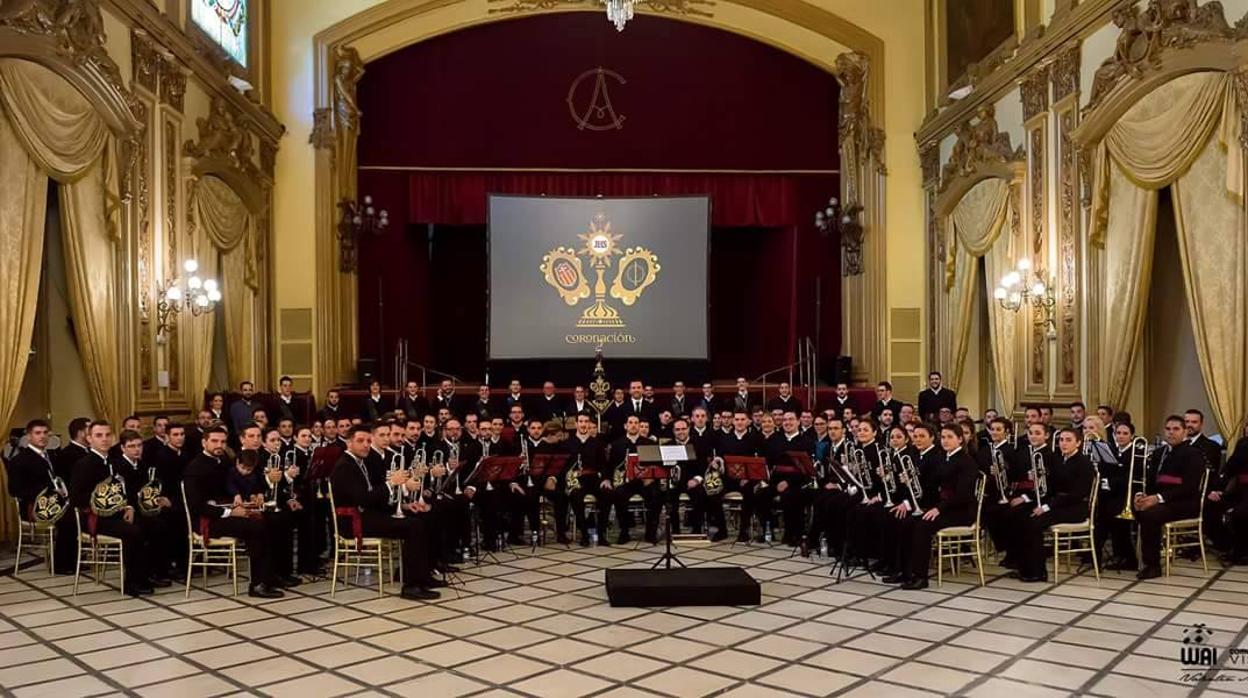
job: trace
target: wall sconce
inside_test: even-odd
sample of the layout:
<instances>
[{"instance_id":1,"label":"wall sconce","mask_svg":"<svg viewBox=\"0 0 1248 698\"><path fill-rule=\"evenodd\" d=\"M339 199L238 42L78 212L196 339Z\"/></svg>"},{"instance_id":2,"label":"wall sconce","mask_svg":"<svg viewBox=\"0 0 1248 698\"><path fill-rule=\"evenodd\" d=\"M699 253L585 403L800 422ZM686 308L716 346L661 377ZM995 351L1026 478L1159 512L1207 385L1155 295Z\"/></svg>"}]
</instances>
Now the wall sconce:
<instances>
[{"instance_id":1,"label":"wall sconce","mask_svg":"<svg viewBox=\"0 0 1248 698\"><path fill-rule=\"evenodd\" d=\"M218 283L215 279L203 279L197 275L198 263L193 259L187 259L182 266L187 278L179 276L157 285L157 318L156 339L158 343L165 343L170 332L174 329L176 317L182 311L188 309L194 317L214 311L222 298Z\"/></svg>"},{"instance_id":2,"label":"wall sconce","mask_svg":"<svg viewBox=\"0 0 1248 698\"><path fill-rule=\"evenodd\" d=\"M371 196L365 195L361 204L346 198L338 204L341 211L341 215L337 230L340 247L340 272L349 273L356 271L359 239L366 235L379 235L388 225L388 212L383 209L378 211L374 208Z\"/></svg>"},{"instance_id":3,"label":"wall sconce","mask_svg":"<svg viewBox=\"0 0 1248 698\"><path fill-rule=\"evenodd\" d=\"M1043 309L1043 319L1036 320L1035 324L1044 326L1045 335L1048 340L1054 341L1057 336L1055 318L1056 301L1052 289L1053 283L1045 283L1046 274L1041 270L1032 270L1031 259L1023 258L1018 261L1016 269L1007 273L1003 276L994 292L994 296L1001 308L1016 313L1023 307L1029 305L1034 308Z\"/></svg>"},{"instance_id":4,"label":"wall sconce","mask_svg":"<svg viewBox=\"0 0 1248 698\"><path fill-rule=\"evenodd\" d=\"M832 232L838 232L843 253L842 276L855 276L863 273L862 247L865 231L859 219L863 207L855 202L842 207L837 197L832 197L824 210L817 211L815 215L815 226L825 237Z\"/></svg>"}]
</instances>

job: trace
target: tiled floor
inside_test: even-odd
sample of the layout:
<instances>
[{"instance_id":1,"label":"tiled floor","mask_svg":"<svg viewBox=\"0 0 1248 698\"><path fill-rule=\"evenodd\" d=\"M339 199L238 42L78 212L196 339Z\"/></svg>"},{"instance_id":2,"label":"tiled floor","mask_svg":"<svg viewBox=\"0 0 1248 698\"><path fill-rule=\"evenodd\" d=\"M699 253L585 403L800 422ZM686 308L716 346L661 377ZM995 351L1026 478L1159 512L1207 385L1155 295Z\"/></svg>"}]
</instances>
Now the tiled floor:
<instances>
[{"instance_id":1,"label":"tiled floor","mask_svg":"<svg viewBox=\"0 0 1248 698\"><path fill-rule=\"evenodd\" d=\"M790 558L788 549L723 545L682 550L687 563L744 566L763 584L763 604L757 608L693 607L650 610L608 607L603 586L604 568L645 565L658 555L658 548L543 549L535 556L503 555L500 563L465 569L458 587L435 604L419 604L356 587L329 598L327 583L306 584L276 603L231 597L223 579L185 599L179 588L140 601L121 597L114 588L88 586L76 599L70 595L71 582L34 567L0 577L0 694L20 696L120 694L185 697L243 693L306 698L364 693L441 698L472 695L593 696L910 696L940 694L1024 697L1078 694L1147 696L1248 694L1248 664L1234 665L1230 648L1248 648L1248 569L1214 570L1207 576L1186 564L1168 581L1137 582L1126 575L1064 577L1057 585L1027 585L1005 578L996 567L987 588L972 585L968 576L925 591L905 592L860 576L835 585L826 565ZM1220 648L1218 682L1184 683L1178 652L1186 629L1197 622L1213 630L1210 644Z\"/></svg>"}]
</instances>

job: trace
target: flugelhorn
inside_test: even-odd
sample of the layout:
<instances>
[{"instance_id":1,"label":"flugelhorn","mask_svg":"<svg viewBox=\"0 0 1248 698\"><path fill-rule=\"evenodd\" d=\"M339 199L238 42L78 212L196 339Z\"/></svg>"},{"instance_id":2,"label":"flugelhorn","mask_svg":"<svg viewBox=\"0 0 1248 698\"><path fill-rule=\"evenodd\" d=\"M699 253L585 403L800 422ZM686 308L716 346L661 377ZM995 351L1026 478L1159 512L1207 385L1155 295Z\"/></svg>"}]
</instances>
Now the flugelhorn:
<instances>
[{"instance_id":1,"label":"flugelhorn","mask_svg":"<svg viewBox=\"0 0 1248 698\"><path fill-rule=\"evenodd\" d=\"M905 478L907 487L910 495L910 502L913 508L912 513L916 515L922 513L922 511L919 503L923 495L923 491L919 474L912 458L908 455L903 453L898 459L901 471Z\"/></svg>"}]
</instances>

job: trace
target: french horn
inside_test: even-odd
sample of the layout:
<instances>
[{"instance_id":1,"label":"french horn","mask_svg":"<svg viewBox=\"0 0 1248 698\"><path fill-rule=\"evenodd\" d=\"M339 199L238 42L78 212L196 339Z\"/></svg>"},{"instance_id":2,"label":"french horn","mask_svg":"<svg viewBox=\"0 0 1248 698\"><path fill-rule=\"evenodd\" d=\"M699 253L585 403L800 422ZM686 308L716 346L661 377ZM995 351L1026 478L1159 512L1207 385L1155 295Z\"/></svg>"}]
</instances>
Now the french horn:
<instances>
[{"instance_id":1,"label":"french horn","mask_svg":"<svg viewBox=\"0 0 1248 698\"><path fill-rule=\"evenodd\" d=\"M43 489L36 497L31 506L31 520L38 524L53 525L69 510L69 504L68 491L64 482L60 477L54 477L52 485Z\"/></svg>"},{"instance_id":2,"label":"french horn","mask_svg":"<svg viewBox=\"0 0 1248 698\"><path fill-rule=\"evenodd\" d=\"M100 481L93 489L89 501L91 511L98 517L110 517L124 510L127 505L124 483L119 479L111 475Z\"/></svg>"},{"instance_id":3,"label":"french horn","mask_svg":"<svg viewBox=\"0 0 1248 698\"><path fill-rule=\"evenodd\" d=\"M138 494L138 509L141 514L147 516L155 516L160 514L161 510L159 499L163 497L163 485L156 476L156 468L149 468L149 478L147 483L143 485Z\"/></svg>"}]
</instances>

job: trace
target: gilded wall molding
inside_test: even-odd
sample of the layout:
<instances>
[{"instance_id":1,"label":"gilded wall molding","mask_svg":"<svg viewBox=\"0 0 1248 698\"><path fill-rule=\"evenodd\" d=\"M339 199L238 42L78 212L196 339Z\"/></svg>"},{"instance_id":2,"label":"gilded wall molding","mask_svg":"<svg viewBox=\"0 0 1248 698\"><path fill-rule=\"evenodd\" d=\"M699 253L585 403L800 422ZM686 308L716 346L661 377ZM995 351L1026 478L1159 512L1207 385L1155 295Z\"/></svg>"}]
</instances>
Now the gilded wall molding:
<instances>
[{"instance_id":1,"label":"gilded wall molding","mask_svg":"<svg viewBox=\"0 0 1248 698\"><path fill-rule=\"evenodd\" d=\"M1081 51L1079 42L1073 42L1058 52L1050 67L1049 73L1051 79L1052 99L1056 103L1078 92L1080 87L1080 67Z\"/></svg>"},{"instance_id":2,"label":"gilded wall molding","mask_svg":"<svg viewBox=\"0 0 1248 698\"><path fill-rule=\"evenodd\" d=\"M984 105L976 113L973 120L969 119L957 127L957 138L949 157L941 169L937 191L943 204L937 206L942 215L947 215L964 193L981 180L993 176L1010 179L1014 176L1012 164L1024 158L1023 148L1015 149L1011 144L1009 134L999 129L995 115L995 108L991 105Z\"/></svg>"},{"instance_id":3,"label":"gilded wall molding","mask_svg":"<svg viewBox=\"0 0 1248 698\"><path fill-rule=\"evenodd\" d=\"M1030 74L1020 82L1020 98L1022 103L1023 121L1028 122L1049 109L1049 81L1050 71L1048 66L1043 66Z\"/></svg>"},{"instance_id":4,"label":"gilded wall molding","mask_svg":"<svg viewBox=\"0 0 1248 698\"><path fill-rule=\"evenodd\" d=\"M309 142L315 149L330 149L334 146L335 140L333 121L333 110L327 106L313 110L313 125L309 137Z\"/></svg>"},{"instance_id":5,"label":"gilded wall molding","mask_svg":"<svg viewBox=\"0 0 1248 698\"><path fill-rule=\"evenodd\" d=\"M164 215L165 268L163 273L169 278L175 278L181 274L180 266L181 262L178 229L179 160L178 153L179 127L174 117L169 114L162 122L163 148L163 190L165 197L163 209ZM181 358L178 323L173 323L166 340L167 350L166 368L168 372L169 390L179 391Z\"/></svg>"},{"instance_id":6,"label":"gilded wall molding","mask_svg":"<svg viewBox=\"0 0 1248 698\"><path fill-rule=\"evenodd\" d=\"M213 98L208 116L196 119L199 136L199 141L186 140L182 148L182 154L194 160L193 173L197 176L211 174L225 180L242 199L251 213L257 217L264 209L263 190L271 187L271 180L259 170L255 162L255 137L229 103L219 98Z\"/></svg>"},{"instance_id":7,"label":"gilded wall molding","mask_svg":"<svg viewBox=\"0 0 1248 698\"><path fill-rule=\"evenodd\" d=\"M183 113L187 75L183 68L171 57L162 57L160 64L160 87L159 94L161 103L168 105L179 113Z\"/></svg>"},{"instance_id":8,"label":"gilded wall molding","mask_svg":"<svg viewBox=\"0 0 1248 698\"><path fill-rule=\"evenodd\" d=\"M151 143L157 131L154 127L154 115L143 97L135 101L139 108L140 118L145 126L143 136L137 140L135 198L136 232L136 289L138 314L139 382L140 391L147 392L152 390L154 362L152 352L151 304L153 295L153 231L151 223Z\"/></svg>"},{"instance_id":9,"label":"gilded wall molding","mask_svg":"<svg viewBox=\"0 0 1248 698\"><path fill-rule=\"evenodd\" d=\"M150 93L155 94L158 89L158 76L160 57L156 46L147 33L139 28L132 28L131 33L132 84L141 87Z\"/></svg>"},{"instance_id":10,"label":"gilded wall molding","mask_svg":"<svg viewBox=\"0 0 1248 698\"><path fill-rule=\"evenodd\" d=\"M884 159L884 148L885 134L882 128L877 128L871 118L870 105L867 89L870 70L869 57L860 50L839 54L835 62L837 80L841 87L839 102L839 141L843 149L852 145L852 154L847 154L846 158L850 167L873 167L878 174L887 175Z\"/></svg>"}]
</instances>

